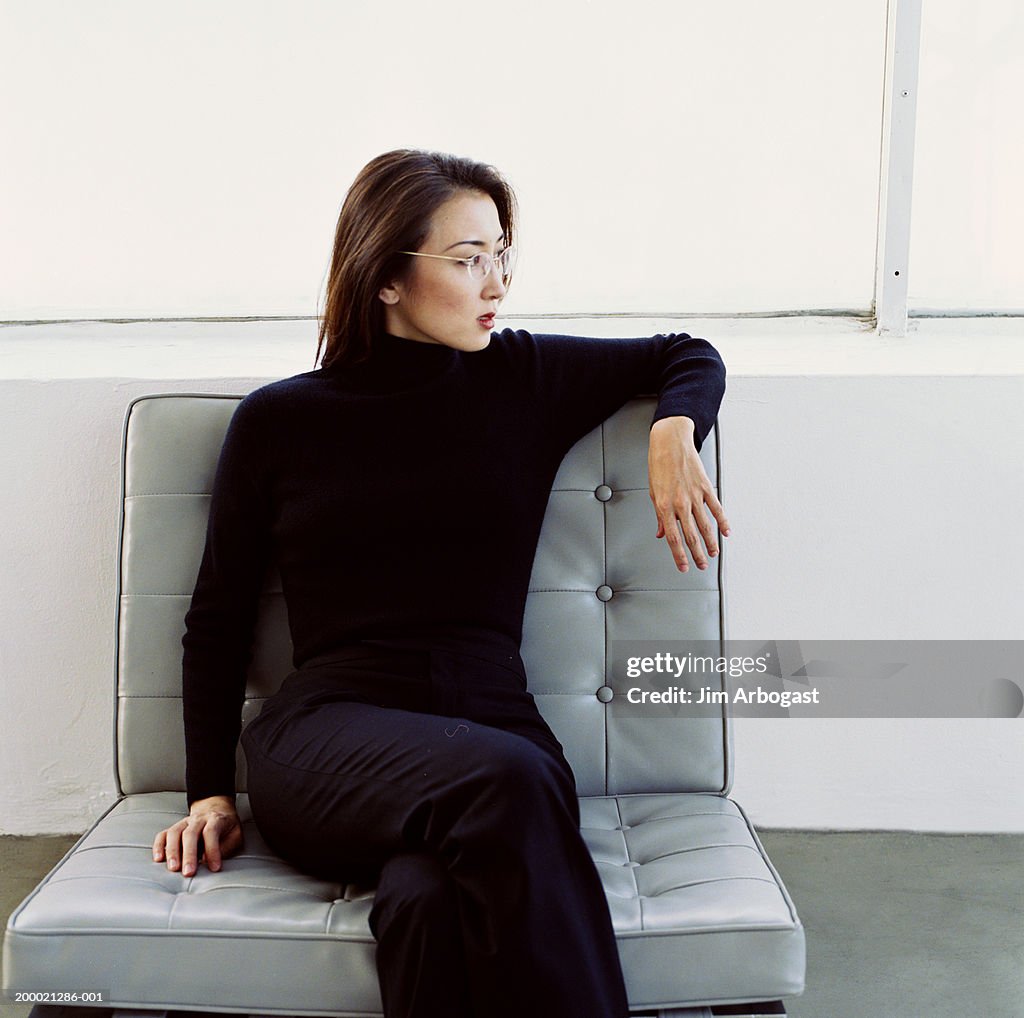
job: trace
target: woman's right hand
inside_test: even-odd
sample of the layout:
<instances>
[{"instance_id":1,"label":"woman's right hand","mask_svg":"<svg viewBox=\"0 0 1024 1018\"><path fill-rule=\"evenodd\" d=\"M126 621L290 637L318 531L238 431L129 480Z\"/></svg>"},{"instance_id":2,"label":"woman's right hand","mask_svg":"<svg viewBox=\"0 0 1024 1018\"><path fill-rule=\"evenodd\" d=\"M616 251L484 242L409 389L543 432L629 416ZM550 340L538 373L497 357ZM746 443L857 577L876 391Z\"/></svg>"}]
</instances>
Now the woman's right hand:
<instances>
[{"instance_id":1,"label":"woman's right hand","mask_svg":"<svg viewBox=\"0 0 1024 1018\"><path fill-rule=\"evenodd\" d=\"M189 815L156 835L153 844L153 858L156 863L166 860L168 870L181 870L183 876L193 876L198 869L200 844L208 868L215 872L221 868L222 860L238 852L243 846L242 826L232 796L216 795L192 802Z\"/></svg>"}]
</instances>

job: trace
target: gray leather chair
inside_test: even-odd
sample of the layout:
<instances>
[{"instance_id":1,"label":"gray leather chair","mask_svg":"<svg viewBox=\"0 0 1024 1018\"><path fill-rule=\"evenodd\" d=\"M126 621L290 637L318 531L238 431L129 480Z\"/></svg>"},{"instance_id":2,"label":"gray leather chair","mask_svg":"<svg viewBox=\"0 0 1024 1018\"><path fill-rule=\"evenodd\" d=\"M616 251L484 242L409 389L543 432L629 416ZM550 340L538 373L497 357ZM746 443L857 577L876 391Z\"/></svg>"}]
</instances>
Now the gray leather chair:
<instances>
[{"instance_id":1,"label":"gray leather chair","mask_svg":"<svg viewBox=\"0 0 1024 1018\"><path fill-rule=\"evenodd\" d=\"M183 622L203 550L209 493L223 436L240 395L161 394L133 400L125 419L117 646L115 769L119 798L10 916L4 942L5 983L18 989L103 989L107 1007L300 1015L381 1015L368 919L374 888L316 880L282 862L263 843L248 810L244 755L238 750L238 808L245 827L245 849L215 874L203 867L189 879L151 860L152 837L185 813L183 732L180 695ZM723 620L721 566L678 573L663 541L657 541L647 484L646 449L653 398L634 400L571 449L553 486L531 582L522 652L540 709L564 746L579 783L583 831L606 887L633 1012L684 1015L785 1013L778 999L803 992L805 933L789 896L741 808L730 799L731 741L727 717L642 716L608 703L609 661L614 640L721 639ZM277 576L267 576L242 722L250 721L292 666L285 605ZM705 468L718 483L718 435L710 435L702 453ZM768 1001L739 1011L722 1005Z\"/></svg>"}]
</instances>

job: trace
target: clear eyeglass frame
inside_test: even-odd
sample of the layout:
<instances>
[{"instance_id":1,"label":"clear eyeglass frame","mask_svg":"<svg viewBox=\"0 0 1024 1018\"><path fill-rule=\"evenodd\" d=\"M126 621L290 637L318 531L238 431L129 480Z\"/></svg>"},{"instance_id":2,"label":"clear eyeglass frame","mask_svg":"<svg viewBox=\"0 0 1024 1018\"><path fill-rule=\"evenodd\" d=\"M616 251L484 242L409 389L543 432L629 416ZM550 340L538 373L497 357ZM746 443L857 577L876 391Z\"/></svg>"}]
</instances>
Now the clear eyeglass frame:
<instances>
[{"instance_id":1,"label":"clear eyeglass frame","mask_svg":"<svg viewBox=\"0 0 1024 1018\"><path fill-rule=\"evenodd\" d=\"M482 252L466 257L449 256L409 251L399 251L395 253L424 257L428 257L459 262L465 265L471 279L479 281L484 279L488 276L495 264L499 265L502 279L504 283L510 279L516 263L517 251L514 246L508 246L495 256Z\"/></svg>"}]
</instances>

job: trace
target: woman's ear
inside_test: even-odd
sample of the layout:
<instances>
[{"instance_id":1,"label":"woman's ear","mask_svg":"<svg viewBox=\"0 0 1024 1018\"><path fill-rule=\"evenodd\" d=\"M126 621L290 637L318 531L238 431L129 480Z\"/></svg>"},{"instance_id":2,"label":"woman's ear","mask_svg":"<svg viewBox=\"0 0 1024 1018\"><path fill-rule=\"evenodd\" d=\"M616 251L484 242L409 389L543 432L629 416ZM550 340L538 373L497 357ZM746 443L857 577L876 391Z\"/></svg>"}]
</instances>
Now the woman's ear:
<instances>
[{"instance_id":1,"label":"woman's ear","mask_svg":"<svg viewBox=\"0 0 1024 1018\"><path fill-rule=\"evenodd\" d=\"M398 303L400 298L398 290L393 283L383 287L379 290L378 296L380 300L387 305L393 305Z\"/></svg>"}]
</instances>

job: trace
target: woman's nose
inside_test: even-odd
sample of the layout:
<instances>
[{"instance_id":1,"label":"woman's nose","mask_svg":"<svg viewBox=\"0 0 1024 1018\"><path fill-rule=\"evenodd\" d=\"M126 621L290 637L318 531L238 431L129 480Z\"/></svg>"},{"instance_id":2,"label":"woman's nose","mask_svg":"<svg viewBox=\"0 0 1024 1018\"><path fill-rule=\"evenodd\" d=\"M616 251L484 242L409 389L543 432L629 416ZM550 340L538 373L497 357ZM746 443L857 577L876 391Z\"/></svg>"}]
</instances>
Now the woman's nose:
<instances>
[{"instance_id":1,"label":"woman's nose","mask_svg":"<svg viewBox=\"0 0 1024 1018\"><path fill-rule=\"evenodd\" d=\"M506 292L506 287L501 275L501 267L497 262L492 265L491 270L485 278L484 282L483 295L485 299L498 298L503 298Z\"/></svg>"}]
</instances>

